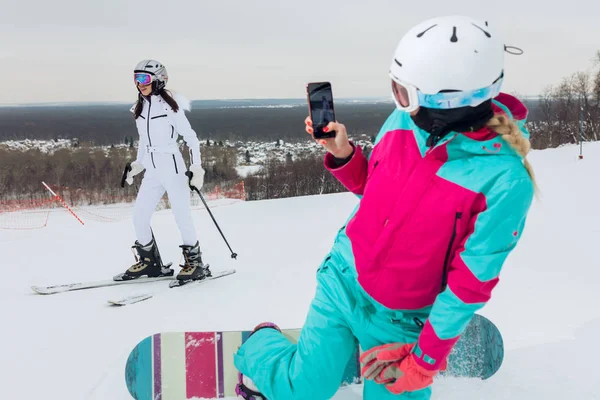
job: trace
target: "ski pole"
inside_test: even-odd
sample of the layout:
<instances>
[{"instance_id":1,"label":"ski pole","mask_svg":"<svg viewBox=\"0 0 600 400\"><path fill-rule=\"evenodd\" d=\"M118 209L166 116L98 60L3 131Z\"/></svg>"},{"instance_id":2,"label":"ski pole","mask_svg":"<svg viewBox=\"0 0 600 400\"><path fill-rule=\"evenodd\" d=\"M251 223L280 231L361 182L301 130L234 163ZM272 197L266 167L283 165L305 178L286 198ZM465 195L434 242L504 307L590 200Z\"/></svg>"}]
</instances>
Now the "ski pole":
<instances>
[{"instance_id":1,"label":"ski pole","mask_svg":"<svg viewBox=\"0 0 600 400\"><path fill-rule=\"evenodd\" d=\"M208 206L201 193L196 187L192 186L190 186L199 196L216 226L228 247L231 253L232 253L230 258L237 259L237 253L234 253L226 239L218 224ZM190 181L193 174L191 171L188 171L184 174L190 179Z\"/></svg>"},{"instance_id":2,"label":"ski pole","mask_svg":"<svg viewBox=\"0 0 600 400\"><path fill-rule=\"evenodd\" d=\"M131 163L129 162L127 162L126 166L125 166L121 181L121 187L124 188L124 186L127 176L128 172L132 170Z\"/></svg>"}]
</instances>

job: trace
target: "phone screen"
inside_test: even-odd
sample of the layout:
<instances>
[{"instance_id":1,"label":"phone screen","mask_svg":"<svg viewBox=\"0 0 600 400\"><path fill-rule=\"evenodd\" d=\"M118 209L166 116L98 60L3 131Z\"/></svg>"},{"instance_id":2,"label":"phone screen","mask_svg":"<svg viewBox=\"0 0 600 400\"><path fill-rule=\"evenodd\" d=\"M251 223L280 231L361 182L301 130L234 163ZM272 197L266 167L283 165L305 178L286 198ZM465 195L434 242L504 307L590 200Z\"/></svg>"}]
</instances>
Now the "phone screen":
<instances>
[{"instance_id":1,"label":"phone screen","mask_svg":"<svg viewBox=\"0 0 600 400\"><path fill-rule=\"evenodd\" d=\"M322 138L335 137L335 131L325 132L321 130L331 122L336 120L334 110L332 90L330 82L319 82L317 83L310 83L307 85L309 108L314 130L313 136L316 138Z\"/></svg>"}]
</instances>

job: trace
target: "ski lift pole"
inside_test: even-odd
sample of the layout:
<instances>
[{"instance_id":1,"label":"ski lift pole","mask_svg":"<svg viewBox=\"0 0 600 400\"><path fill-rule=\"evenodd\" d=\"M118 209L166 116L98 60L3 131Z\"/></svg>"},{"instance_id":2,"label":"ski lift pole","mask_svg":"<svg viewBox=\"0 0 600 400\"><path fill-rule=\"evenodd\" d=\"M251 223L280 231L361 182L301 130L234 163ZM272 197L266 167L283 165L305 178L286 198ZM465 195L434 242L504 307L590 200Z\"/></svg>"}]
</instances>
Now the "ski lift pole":
<instances>
[{"instance_id":1,"label":"ski lift pole","mask_svg":"<svg viewBox=\"0 0 600 400\"><path fill-rule=\"evenodd\" d=\"M583 159L582 151L583 145L583 106L581 102L581 96L580 98L580 108L579 127L579 135L580 149L579 160Z\"/></svg>"}]
</instances>

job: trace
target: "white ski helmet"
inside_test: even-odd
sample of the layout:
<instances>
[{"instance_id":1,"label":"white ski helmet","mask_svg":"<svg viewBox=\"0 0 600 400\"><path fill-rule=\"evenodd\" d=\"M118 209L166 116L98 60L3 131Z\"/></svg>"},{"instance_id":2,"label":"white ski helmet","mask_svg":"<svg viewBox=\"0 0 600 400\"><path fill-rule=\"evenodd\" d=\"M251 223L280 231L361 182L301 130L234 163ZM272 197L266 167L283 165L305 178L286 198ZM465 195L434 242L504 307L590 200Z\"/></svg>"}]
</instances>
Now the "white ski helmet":
<instances>
[{"instance_id":1,"label":"white ski helmet","mask_svg":"<svg viewBox=\"0 0 600 400\"><path fill-rule=\"evenodd\" d=\"M485 22L462 16L446 16L427 20L410 29L401 39L395 51L390 70L390 76L393 81L393 89L394 99L399 108L409 111L415 110L419 106L450 109L465 106L476 106L498 94L501 86L503 74L505 45L500 35ZM436 99L431 96L442 92Z\"/></svg>"},{"instance_id":2,"label":"white ski helmet","mask_svg":"<svg viewBox=\"0 0 600 400\"><path fill-rule=\"evenodd\" d=\"M150 75L150 80L153 86L153 93L157 93L165 87L168 80L168 76L167 71L164 65L158 61L149 59L139 61L134 70L134 75L137 73L144 73Z\"/></svg>"}]
</instances>

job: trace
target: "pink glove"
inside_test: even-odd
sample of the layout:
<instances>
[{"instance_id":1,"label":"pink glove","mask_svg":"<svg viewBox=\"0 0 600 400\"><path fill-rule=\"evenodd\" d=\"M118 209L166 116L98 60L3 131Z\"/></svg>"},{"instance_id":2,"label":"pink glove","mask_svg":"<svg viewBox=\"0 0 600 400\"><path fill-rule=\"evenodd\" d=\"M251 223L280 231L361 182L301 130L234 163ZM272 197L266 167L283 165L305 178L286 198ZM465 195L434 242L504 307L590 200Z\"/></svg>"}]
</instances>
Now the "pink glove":
<instances>
[{"instance_id":1,"label":"pink glove","mask_svg":"<svg viewBox=\"0 0 600 400\"><path fill-rule=\"evenodd\" d=\"M373 380L378 383L385 384L387 389L394 394L400 394L406 392L411 392L423 389L429 386L433 383L433 378L438 372L438 370L428 370L418 365L411 353L414 344L393 343L375 347L362 354L360 359L362 368L361 373L366 379ZM443 362L442 370L446 368L446 361Z\"/></svg>"}]
</instances>

